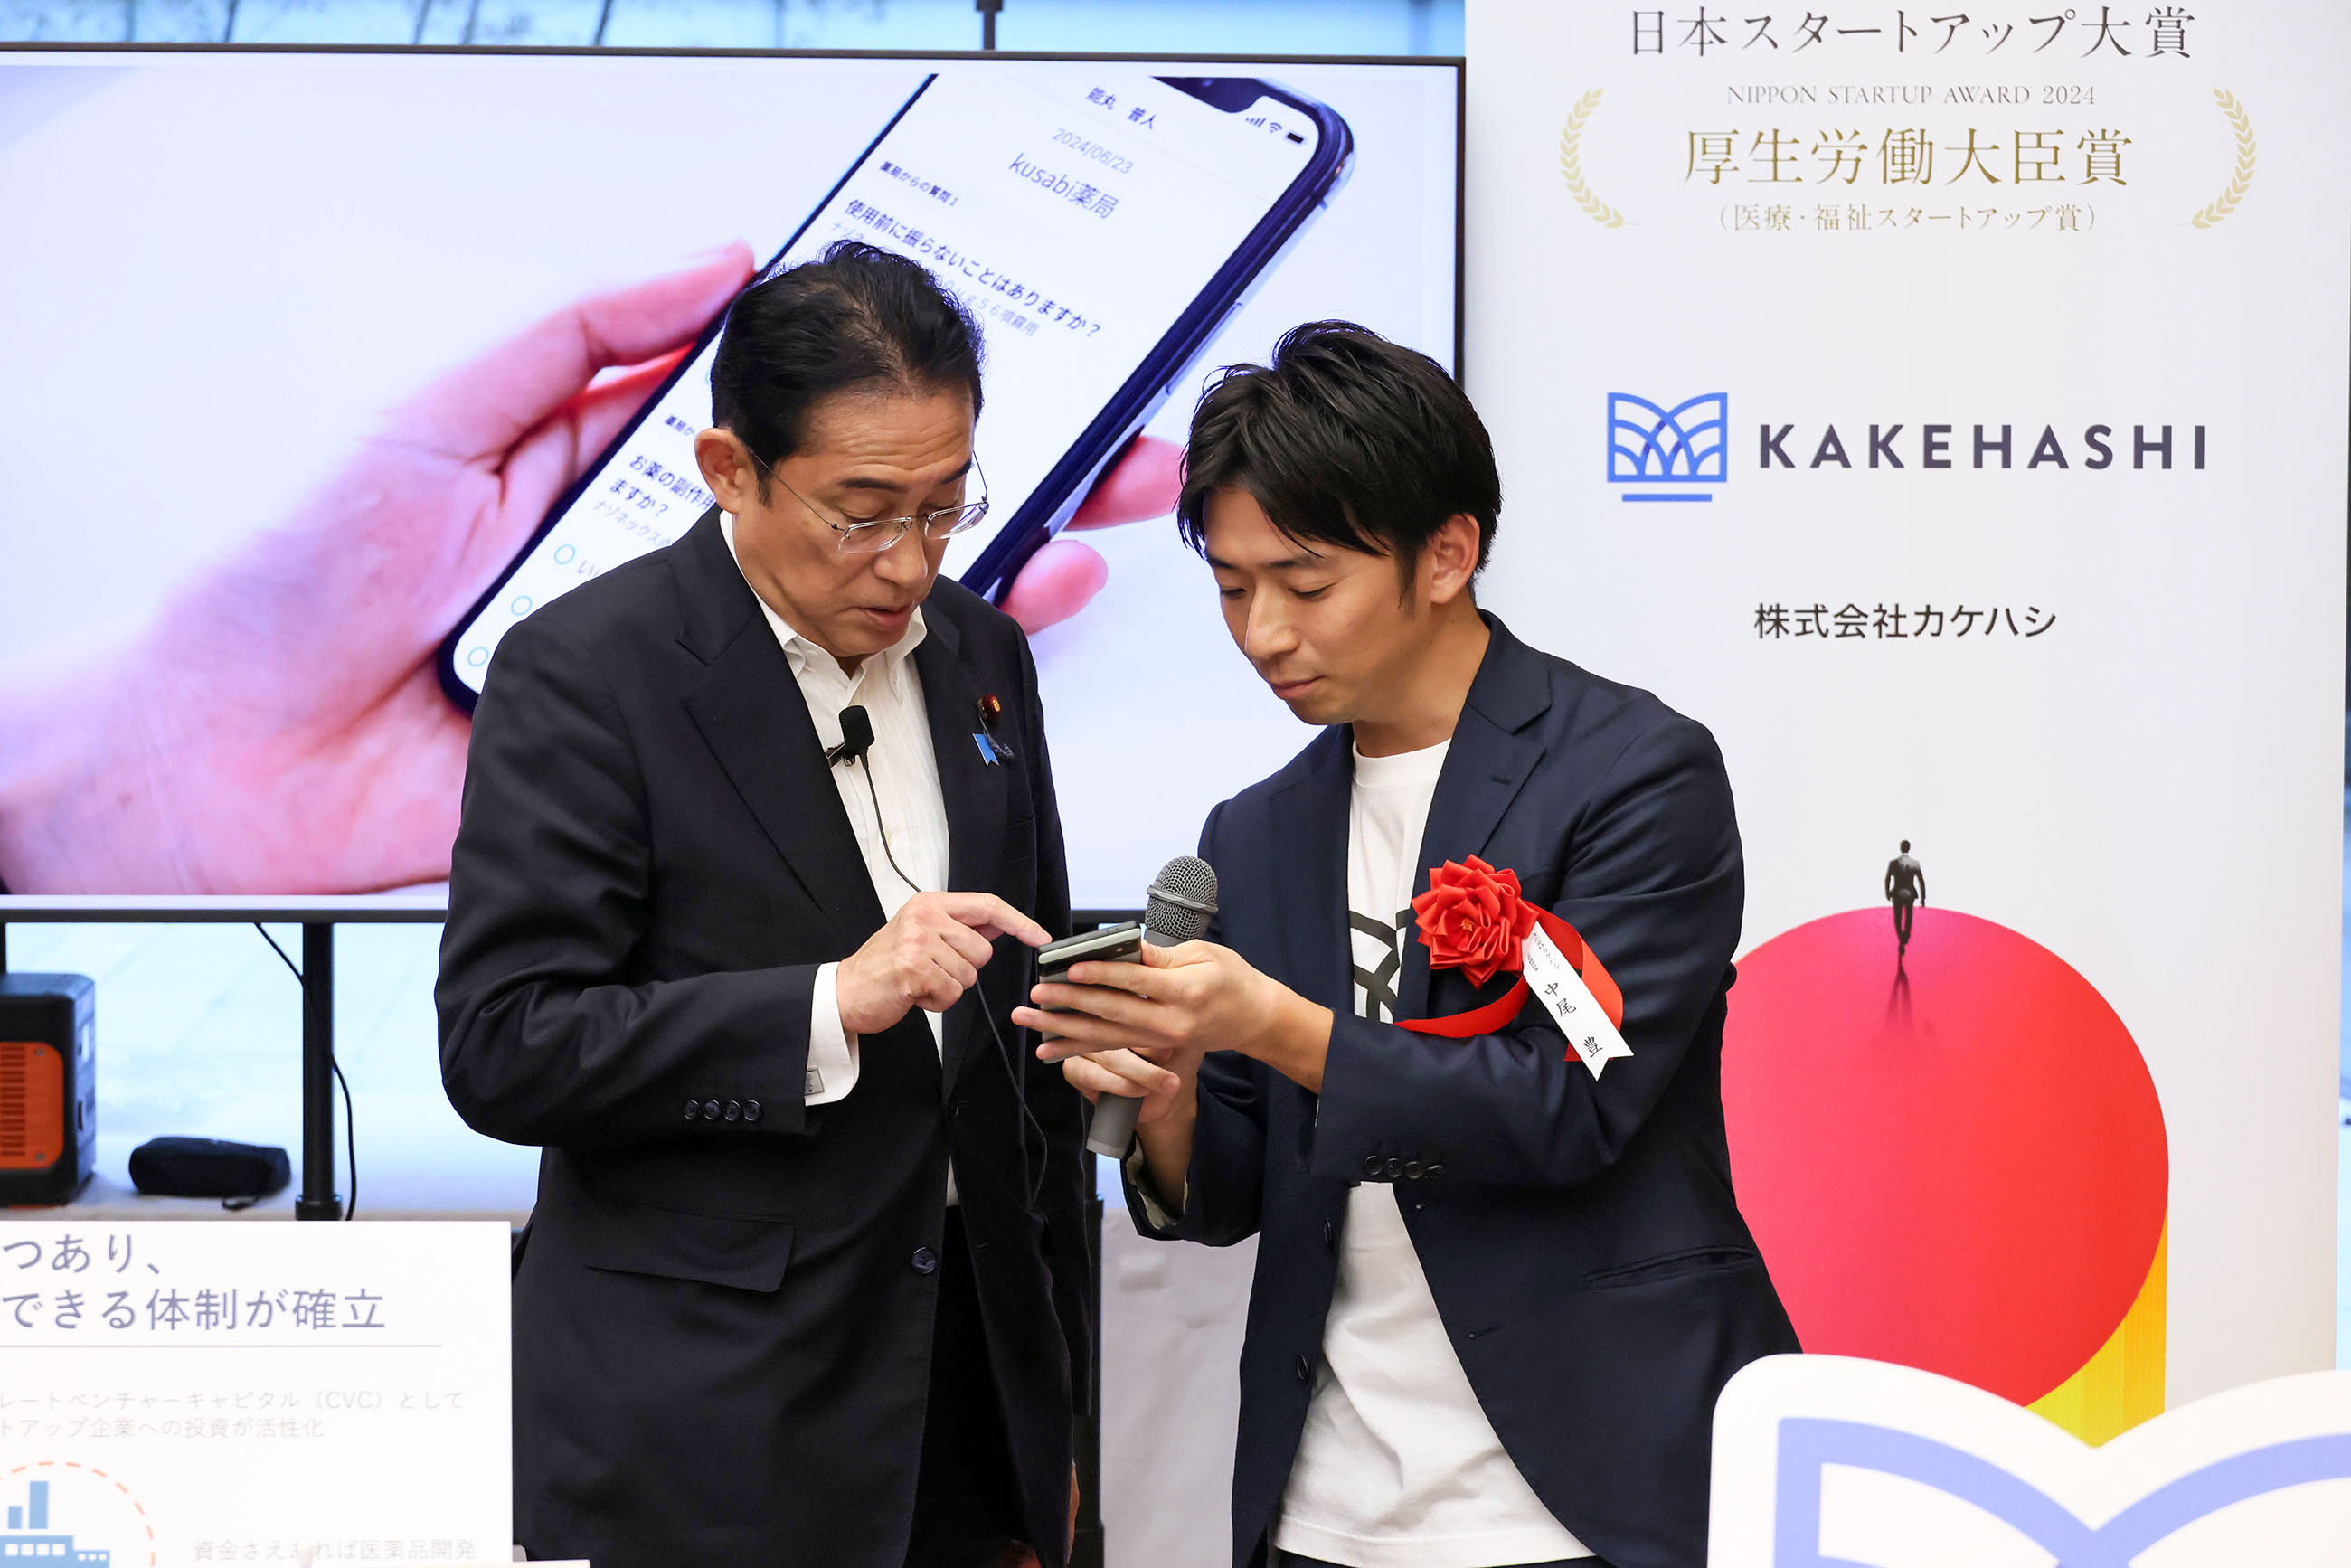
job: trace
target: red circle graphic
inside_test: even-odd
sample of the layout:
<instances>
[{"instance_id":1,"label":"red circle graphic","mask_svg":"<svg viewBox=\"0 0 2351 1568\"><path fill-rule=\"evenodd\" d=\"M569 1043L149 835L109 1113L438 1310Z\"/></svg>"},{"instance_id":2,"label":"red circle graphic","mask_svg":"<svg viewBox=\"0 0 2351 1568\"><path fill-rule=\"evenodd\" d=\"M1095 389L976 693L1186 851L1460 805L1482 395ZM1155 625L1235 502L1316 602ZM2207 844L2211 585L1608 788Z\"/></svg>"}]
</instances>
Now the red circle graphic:
<instances>
[{"instance_id":1,"label":"red circle graphic","mask_svg":"<svg viewBox=\"0 0 2351 1568\"><path fill-rule=\"evenodd\" d=\"M1834 915L1773 937L1741 961L1727 1024L1723 1089L1738 1196L1806 1350L1901 1363L1963 1380L2023 1405L2043 1396L2085 1365L2117 1327L2143 1287L2158 1243L2168 1204L2168 1151L2160 1104L2144 1061L2122 1021L2091 985L2053 953L1998 924L1946 910L1917 908L1908 954L1897 970L1891 913L1884 908Z\"/></svg>"}]
</instances>

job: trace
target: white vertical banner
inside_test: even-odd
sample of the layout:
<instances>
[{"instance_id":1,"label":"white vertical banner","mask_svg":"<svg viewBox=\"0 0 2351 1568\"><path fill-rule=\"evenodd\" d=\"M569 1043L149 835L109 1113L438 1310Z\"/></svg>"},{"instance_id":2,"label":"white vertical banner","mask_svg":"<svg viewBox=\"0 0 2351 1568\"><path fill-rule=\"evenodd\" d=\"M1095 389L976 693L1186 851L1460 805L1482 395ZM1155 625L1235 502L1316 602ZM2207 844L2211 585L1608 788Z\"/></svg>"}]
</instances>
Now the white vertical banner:
<instances>
[{"instance_id":1,"label":"white vertical banner","mask_svg":"<svg viewBox=\"0 0 2351 1568\"><path fill-rule=\"evenodd\" d=\"M2094 1442L2216 1389L2332 1364L2346 389L2351 274L2351 7L2328 0L2199 0L2194 5L1740 7L1469 0L1467 372L1499 451L1507 503L1484 601L1533 643L1657 695L1712 727L1737 789L1749 886L1724 1064L1735 1181L1806 1348L1912 1364L2030 1404Z\"/></svg>"}]
</instances>

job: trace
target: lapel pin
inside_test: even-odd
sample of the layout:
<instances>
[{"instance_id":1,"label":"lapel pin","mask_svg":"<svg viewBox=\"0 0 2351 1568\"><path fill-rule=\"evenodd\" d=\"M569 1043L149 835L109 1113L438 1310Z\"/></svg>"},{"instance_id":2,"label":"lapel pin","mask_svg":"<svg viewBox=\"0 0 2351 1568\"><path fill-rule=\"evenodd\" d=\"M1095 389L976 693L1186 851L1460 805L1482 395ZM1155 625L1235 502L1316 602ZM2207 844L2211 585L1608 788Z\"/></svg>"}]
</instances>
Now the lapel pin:
<instances>
[{"instance_id":1,"label":"lapel pin","mask_svg":"<svg viewBox=\"0 0 2351 1568\"><path fill-rule=\"evenodd\" d=\"M992 724L1003 715L1003 702L993 693L979 696L975 706L982 728L973 736L986 766L996 766L1000 760L1013 758L1012 749L992 735Z\"/></svg>"}]
</instances>

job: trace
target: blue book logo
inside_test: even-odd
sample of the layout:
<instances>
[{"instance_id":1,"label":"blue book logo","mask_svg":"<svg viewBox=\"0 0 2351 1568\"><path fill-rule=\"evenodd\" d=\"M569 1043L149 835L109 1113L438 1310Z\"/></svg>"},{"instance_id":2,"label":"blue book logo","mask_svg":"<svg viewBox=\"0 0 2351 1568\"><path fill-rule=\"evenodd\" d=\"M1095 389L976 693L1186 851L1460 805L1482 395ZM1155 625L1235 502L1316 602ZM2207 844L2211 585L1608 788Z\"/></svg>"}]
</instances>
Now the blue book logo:
<instances>
[{"instance_id":1,"label":"blue book logo","mask_svg":"<svg viewBox=\"0 0 2351 1568\"><path fill-rule=\"evenodd\" d=\"M1626 502L1709 502L1713 497L1711 491L1688 489L1689 486L1718 486L1727 482L1728 393L1703 393L1669 407L1633 394L1613 392L1608 395L1608 482L1625 486L1620 497Z\"/></svg>"},{"instance_id":2,"label":"blue book logo","mask_svg":"<svg viewBox=\"0 0 2351 1568\"><path fill-rule=\"evenodd\" d=\"M1862 1568L1821 1549L1823 1472L1834 1466L1892 1475L1958 1498L2014 1528L2066 1568L2128 1568L2142 1553L2188 1525L2237 1503L2284 1489L2351 1478L2351 1435L2317 1436L2275 1442L2217 1460L2158 1486L2101 1525L2091 1526L2031 1482L1991 1461L1923 1436L1867 1423L1813 1417L1786 1417L1780 1424L1773 1568Z\"/></svg>"}]
</instances>

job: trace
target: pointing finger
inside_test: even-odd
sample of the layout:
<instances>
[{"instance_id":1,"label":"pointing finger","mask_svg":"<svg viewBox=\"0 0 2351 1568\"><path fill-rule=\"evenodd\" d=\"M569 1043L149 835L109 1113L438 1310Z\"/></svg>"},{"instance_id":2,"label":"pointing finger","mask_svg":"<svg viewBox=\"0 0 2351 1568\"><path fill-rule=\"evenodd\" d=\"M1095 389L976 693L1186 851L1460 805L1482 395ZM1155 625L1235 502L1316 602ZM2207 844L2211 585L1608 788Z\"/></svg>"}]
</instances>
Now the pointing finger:
<instances>
[{"instance_id":1,"label":"pointing finger","mask_svg":"<svg viewBox=\"0 0 2351 1568\"><path fill-rule=\"evenodd\" d=\"M939 895L939 907L953 919L986 936L1009 935L1032 946L1042 946L1052 938L1041 925L1004 900L993 894L975 893L949 893Z\"/></svg>"}]
</instances>

